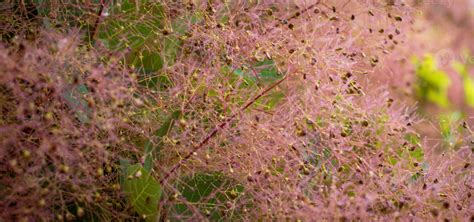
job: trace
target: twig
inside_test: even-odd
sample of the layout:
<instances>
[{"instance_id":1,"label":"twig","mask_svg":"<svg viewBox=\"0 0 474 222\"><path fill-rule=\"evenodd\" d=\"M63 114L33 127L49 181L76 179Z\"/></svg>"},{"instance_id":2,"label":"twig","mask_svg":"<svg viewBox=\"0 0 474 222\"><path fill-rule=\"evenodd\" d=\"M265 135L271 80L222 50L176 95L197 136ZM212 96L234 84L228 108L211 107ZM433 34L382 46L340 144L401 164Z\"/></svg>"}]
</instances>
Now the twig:
<instances>
[{"instance_id":1,"label":"twig","mask_svg":"<svg viewBox=\"0 0 474 222\"><path fill-rule=\"evenodd\" d=\"M95 38L96 33L97 33L100 21L105 5L104 0L101 0L99 10L97 14L97 18L91 31L90 38L91 43Z\"/></svg>"},{"instance_id":2,"label":"twig","mask_svg":"<svg viewBox=\"0 0 474 222\"><path fill-rule=\"evenodd\" d=\"M260 98L287 79L289 74L287 74L287 75L264 90L251 100L248 102L235 113L226 119L213 129L198 145L194 147L192 151L190 152L182 159L175 165L174 165L168 173L166 173L160 181L160 185L161 184L178 169L196 152L209 142L210 139L217 135L218 132L222 129L239 114L244 111L253 104Z\"/></svg>"}]
</instances>

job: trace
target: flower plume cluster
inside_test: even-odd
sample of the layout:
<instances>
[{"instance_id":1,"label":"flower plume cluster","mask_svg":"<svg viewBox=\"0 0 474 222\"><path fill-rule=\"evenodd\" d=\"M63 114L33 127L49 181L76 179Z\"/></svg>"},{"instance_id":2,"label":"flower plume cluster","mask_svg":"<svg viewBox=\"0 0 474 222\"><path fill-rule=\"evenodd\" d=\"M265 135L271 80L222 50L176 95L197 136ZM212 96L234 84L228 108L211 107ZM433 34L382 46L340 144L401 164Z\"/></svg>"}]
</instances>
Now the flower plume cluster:
<instances>
[{"instance_id":1,"label":"flower plume cluster","mask_svg":"<svg viewBox=\"0 0 474 222\"><path fill-rule=\"evenodd\" d=\"M406 61L410 54L406 48L414 25L417 6L400 1L350 1L342 0L320 1L124 1L78 4L60 4L45 2L26 6L12 2L4 13L25 26L9 25L1 32L3 43L0 49L0 174L0 216L8 220L181 220L342 220L385 220L394 218L402 220L467 220L472 214L470 203L472 184L470 176L472 153L472 130L467 122L452 121L445 125L461 130L449 134L460 141L450 148L429 144L416 127L425 120L389 88L393 69L395 61Z\"/></svg>"}]
</instances>

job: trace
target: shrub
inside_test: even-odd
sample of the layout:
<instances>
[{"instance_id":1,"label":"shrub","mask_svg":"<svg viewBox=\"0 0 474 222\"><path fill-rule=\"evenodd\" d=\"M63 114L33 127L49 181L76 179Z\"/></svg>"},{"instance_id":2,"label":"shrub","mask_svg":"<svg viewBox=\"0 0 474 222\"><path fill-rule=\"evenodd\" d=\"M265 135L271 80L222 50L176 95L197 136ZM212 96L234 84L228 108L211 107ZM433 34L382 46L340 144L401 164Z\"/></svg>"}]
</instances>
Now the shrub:
<instances>
[{"instance_id":1,"label":"shrub","mask_svg":"<svg viewBox=\"0 0 474 222\"><path fill-rule=\"evenodd\" d=\"M411 6L395 1L317 1L311 4L275 1L186 2L141 0L76 4L55 7L51 4L35 4L39 18L49 24L54 21L57 25L37 28L51 33L37 32L29 42L22 42L20 32L3 34L9 41L1 51L2 119L1 155L2 217L12 220L24 219L145 220L314 220L316 214L320 220L382 220L391 218L429 220L440 218L462 219L469 217L469 161L458 161L472 154L468 143L462 142L441 152L422 140L414 125L423 120L402 102L395 101L384 85L377 85L373 79L387 58L399 56L390 52L404 45L413 20ZM454 137L470 139L471 129L464 123L464 129L448 134L451 141ZM443 125L448 131L460 124L457 119Z\"/></svg>"},{"instance_id":2,"label":"shrub","mask_svg":"<svg viewBox=\"0 0 474 222\"><path fill-rule=\"evenodd\" d=\"M117 188L116 167L117 158L122 152L134 153L135 149L129 142L123 140L124 129L140 134L140 129L135 128L127 121L130 103L133 97L134 82L112 56L107 64L101 61L98 53L77 46L77 35L73 33L67 36L48 34L33 43L19 41L10 47L1 49L1 96L2 100L1 135L1 200L2 210L1 217L8 220L19 220L26 217L54 220L64 218L81 217L86 213L91 217L115 219L118 209L123 209L120 192Z\"/></svg>"}]
</instances>

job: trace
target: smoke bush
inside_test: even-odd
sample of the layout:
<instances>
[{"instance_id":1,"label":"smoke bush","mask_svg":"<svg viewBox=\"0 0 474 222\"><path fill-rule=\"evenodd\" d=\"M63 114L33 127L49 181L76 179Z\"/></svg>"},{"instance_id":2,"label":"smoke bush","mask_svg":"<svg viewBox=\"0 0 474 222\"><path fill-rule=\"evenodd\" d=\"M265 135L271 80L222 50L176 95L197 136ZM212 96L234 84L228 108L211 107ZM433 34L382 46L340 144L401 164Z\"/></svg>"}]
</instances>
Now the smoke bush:
<instances>
[{"instance_id":1,"label":"smoke bush","mask_svg":"<svg viewBox=\"0 0 474 222\"><path fill-rule=\"evenodd\" d=\"M115 176L117 156L125 149L133 153L134 148L127 142L122 140L122 129L140 131L127 123L128 108L134 89L133 81L112 57L110 63L103 63L97 53L77 46L76 33L66 36L47 35L34 43L17 42L14 46L1 48L1 96L2 100L1 135L1 194L2 218L9 220L18 220L24 217L41 218L51 220L83 215L85 210L89 215L116 217L113 212L120 208L120 193L115 189L117 181Z\"/></svg>"},{"instance_id":2,"label":"smoke bush","mask_svg":"<svg viewBox=\"0 0 474 222\"><path fill-rule=\"evenodd\" d=\"M395 218L403 220L467 219L472 212L469 201L472 184L469 173L472 150L470 127L466 123L459 137L465 139L454 149L439 150L428 145L413 126L424 120L415 114L415 109L395 100L387 86L378 82L390 66L386 61L402 60L406 57L392 52L402 52L414 22L412 6L401 1L354 1L333 0L308 2L264 1L183 1L128 1L89 3L68 24L52 19L52 15L67 20L76 15L60 7L36 6L51 11L42 17L43 21L57 22L62 34L37 34L36 39L27 43L12 37L10 43L1 49L2 148L1 153L2 217L12 220L23 218L123 220L127 219L166 220L383 220ZM137 181L143 177L160 190L137 197L123 181ZM159 204L151 206L157 196Z\"/></svg>"}]
</instances>

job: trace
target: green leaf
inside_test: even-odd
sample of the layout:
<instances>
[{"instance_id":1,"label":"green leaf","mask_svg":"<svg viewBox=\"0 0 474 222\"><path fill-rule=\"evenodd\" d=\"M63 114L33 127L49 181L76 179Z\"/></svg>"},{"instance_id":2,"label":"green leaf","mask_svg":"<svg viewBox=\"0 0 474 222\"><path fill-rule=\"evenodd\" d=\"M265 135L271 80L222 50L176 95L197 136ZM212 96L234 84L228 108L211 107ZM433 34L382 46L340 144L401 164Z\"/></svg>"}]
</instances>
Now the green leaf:
<instances>
[{"instance_id":1,"label":"green leaf","mask_svg":"<svg viewBox=\"0 0 474 222\"><path fill-rule=\"evenodd\" d=\"M162 75L151 73L143 73L145 74L140 74L139 77L138 84L147 88L147 89L151 89L157 91L161 91L165 89L170 87L172 84L171 80L166 75Z\"/></svg>"},{"instance_id":2,"label":"green leaf","mask_svg":"<svg viewBox=\"0 0 474 222\"><path fill-rule=\"evenodd\" d=\"M416 92L419 98L423 101L431 102L436 104L441 107L448 107L450 103L447 95L450 84L450 79L448 75L444 72L438 69L436 63L435 59L431 55L427 55L422 61L416 61L416 73L418 78L415 87Z\"/></svg>"},{"instance_id":3,"label":"green leaf","mask_svg":"<svg viewBox=\"0 0 474 222\"><path fill-rule=\"evenodd\" d=\"M399 157L397 156L389 156L388 155L387 160L389 163L389 164L393 166L397 163L398 163L398 161Z\"/></svg>"},{"instance_id":4,"label":"green leaf","mask_svg":"<svg viewBox=\"0 0 474 222\"><path fill-rule=\"evenodd\" d=\"M126 0L119 4L115 4L110 10L111 16L102 23L100 27L99 38L110 50L122 50L129 47L131 51L125 58L126 63L135 67L141 73L148 73L160 70L163 66L164 61L160 53L161 44L156 33L164 27L164 12L160 3L153 3L147 0L134 1L130 0Z\"/></svg>"},{"instance_id":5,"label":"green leaf","mask_svg":"<svg viewBox=\"0 0 474 222\"><path fill-rule=\"evenodd\" d=\"M409 151L408 150L409 154L408 156L413 160L415 160L418 162L422 162L424 158L424 151L420 142L419 136L415 134L411 133L405 135L405 140L411 144L412 146L410 150ZM404 151L407 152L407 150Z\"/></svg>"},{"instance_id":6,"label":"green leaf","mask_svg":"<svg viewBox=\"0 0 474 222\"><path fill-rule=\"evenodd\" d=\"M183 43L180 37L184 35L189 29L189 23L195 23L201 20L202 16L198 13L190 15L186 14L170 21L165 15L163 7L160 3L147 0L126 0L119 4L115 4L110 10L111 14L110 19L104 21L100 27L99 38L109 49L116 50L121 50L128 48L132 51L124 58L127 64L137 69L140 74L148 74L159 71L166 65L169 66L174 63ZM163 34L166 30L167 34ZM144 77L149 79L149 76Z\"/></svg>"},{"instance_id":7,"label":"green leaf","mask_svg":"<svg viewBox=\"0 0 474 222\"><path fill-rule=\"evenodd\" d=\"M420 142L419 137L418 135L411 133L407 133L409 134L406 134L404 138L405 138L406 141L413 145L417 146L421 146Z\"/></svg>"},{"instance_id":8,"label":"green leaf","mask_svg":"<svg viewBox=\"0 0 474 222\"><path fill-rule=\"evenodd\" d=\"M236 211L231 211L226 205L227 202L235 202L242 198L244 187L236 182L220 173L199 173L192 176L183 178L176 188L189 203L195 205L210 221L219 221L236 219L240 213L239 209L233 209ZM170 220L179 220L180 217L185 216L192 217L192 213L186 204L177 203L170 212Z\"/></svg>"},{"instance_id":9,"label":"green leaf","mask_svg":"<svg viewBox=\"0 0 474 222\"><path fill-rule=\"evenodd\" d=\"M134 65L139 73L144 74L144 76L148 76L145 74L150 74L150 73L158 71L158 70L162 69L164 62L162 58L158 52L152 52L148 50L141 50L138 56L135 55L127 57L131 60L129 63Z\"/></svg>"},{"instance_id":10,"label":"green leaf","mask_svg":"<svg viewBox=\"0 0 474 222\"><path fill-rule=\"evenodd\" d=\"M154 132L154 134L159 142L157 146L153 147L152 141L148 140L146 141L144 147L144 154L145 156L144 167L147 171L151 171L153 167L153 163L155 159L159 154L161 147L163 143L163 137L165 137L173 127L175 121L179 119L181 115L181 111L175 111L168 117L159 129Z\"/></svg>"},{"instance_id":11,"label":"green leaf","mask_svg":"<svg viewBox=\"0 0 474 222\"><path fill-rule=\"evenodd\" d=\"M138 214L142 217L146 218L147 221L156 221L158 217L158 204L161 197L161 187L158 181L145 169L139 164L129 165L124 173L125 178L122 184L122 189L127 196L127 200Z\"/></svg>"},{"instance_id":12,"label":"green leaf","mask_svg":"<svg viewBox=\"0 0 474 222\"><path fill-rule=\"evenodd\" d=\"M152 141L147 140L145 143L144 147L145 157L144 165L144 169L148 171L151 171L153 167L153 161L154 163L153 155L152 150L153 152L153 144L150 142Z\"/></svg>"},{"instance_id":13,"label":"green leaf","mask_svg":"<svg viewBox=\"0 0 474 222\"><path fill-rule=\"evenodd\" d=\"M422 162L424 158L424 152L422 148L421 147L417 147L417 148L414 149L416 150L410 151L410 157L414 159L418 162Z\"/></svg>"},{"instance_id":14,"label":"green leaf","mask_svg":"<svg viewBox=\"0 0 474 222\"><path fill-rule=\"evenodd\" d=\"M411 175L408 179L408 182L413 183L415 183L420 180L421 177L422 179L423 175L419 172L414 173L412 176Z\"/></svg>"},{"instance_id":15,"label":"green leaf","mask_svg":"<svg viewBox=\"0 0 474 222\"><path fill-rule=\"evenodd\" d=\"M466 104L472 107L474 107L474 80L473 78L465 77L463 83L465 95Z\"/></svg>"},{"instance_id":16,"label":"green leaf","mask_svg":"<svg viewBox=\"0 0 474 222\"><path fill-rule=\"evenodd\" d=\"M244 70L240 69L236 69L233 74L244 79L245 86L249 87L254 85L258 83L266 84L270 84L277 81L283 77L283 74L280 73L274 61L267 59L257 63L252 66L252 68Z\"/></svg>"},{"instance_id":17,"label":"green leaf","mask_svg":"<svg viewBox=\"0 0 474 222\"><path fill-rule=\"evenodd\" d=\"M266 104L269 110L275 107L279 102L285 98L285 94L281 92L277 92L270 94L268 97L268 102L267 100Z\"/></svg>"},{"instance_id":18,"label":"green leaf","mask_svg":"<svg viewBox=\"0 0 474 222\"><path fill-rule=\"evenodd\" d=\"M131 165L129 160L127 159L121 158L119 159L120 167L120 172L121 172L119 180L120 180L120 184L124 184L124 183L126 179L126 175L125 173L128 167Z\"/></svg>"},{"instance_id":19,"label":"green leaf","mask_svg":"<svg viewBox=\"0 0 474 222\"><path fill-rule=\"evenodd\" d=\"M439 122L441 133L445 142L448 144L455 144L456 142L456 136L455 136L457 123L463 118L461 112L453 112L449 114L444 114L439 117Z\"/></svg>"},{"instance_id":20,"label":"green leaf","mask_svg":"<svg viewBox=\"0 0 474 222\"><path fill-rule=\"evenodd\" d=\"M34 5L35 3L36 9L39 15L43 17L47 17L48 13L50 13L51 9L52 8L47 6L48 2L47 0L33 0Z\"/></svg>"},{"instance_id":21,"label":"green leaf","mask_svg":"<svg viewBox=\"0 0 474 222\"><path fill-rule=\"evenodd\" d=\"M276 65L274 61L272 60L267 59L257 63L254 67L258 72L259 70L259 75L258 75L261 80L265 82L274 82L282 78L284 76L280 73L279 73Z\"/></svg>"},{"instance_id":22,"label":"green leaf","mask_svg":"<svg viewBox=\"0 0 474 222\"><path fill-rule=\"evenodd\" d=\"M269 85L279 80L285 76L277 70L278 69L274 61L268 59L256 63L251 66L251 68L241 68L233 70L231 67L225 67L221 70L225 75L229 84L241 89L258 90L263 85ZM279 102L285 98L285 94L279 89L275 89L271 92L256 101L255 105L260 107L266 110L270 110L276 106ZM238 104L243 104L248 98L242 97L240 98L236 98ZM240 86L236 84L240 82Z\"/></svg>"},{"instance_id":23,"label":"green leaf","mask_svg":"<svg viewBox=\"0 0 474 222\"><path fill-rule=\"evenodd\" d=\"M71 88L73 89L68 90L61 95L67 102L67 103L71 110L74 110L74 113L81 123L88 123L90 120L90 116L91 110L88 104L84 98L82 97L89 92L85 85L79 85L74 87Z\"/></svg>"},{"instance_id":24,"label":"green leaf","mask_svg":"<svg viewBox=\"0 0 474 222\"><path fill-rule=\"evenodd\" d=\"M164 55L165 64L170 65L174 64L183 43L183 42L179 37L185 35L189 28L188 23L194 24L202 20L203 16L199 13L195 13L191 15L187 14L177 18L171 22L171 26L173 34L165 37L163 41Z\"/></svg>"},{"instance_id":25,"label":"green leaf","mask_svg":"<svg viewBox=\"0 0 474 222\"><path fill-rule=\"evenodd\" d=\"M474 79L469 76L469 69L468 65L457 62L453 65L455 70L456 70L461 77L463 81L463 85L464 89L466 104L469 106L474 107Z\"/></svg>"},{"instance_id":26,"label":"green leaf","mask_svg":"<svg viewBox=\"0 0 474 222\"><path fill-rule=\"evenodd\" d=\"M173 126L175 121L175 120L179 119L181 115L181 111L174 111L166 120L161 127L157 130L156 130L154 134L159 138L166 136Z\"/></svg>"},{"instance_id":27,"label":"green leaf","mask_svg":"<svg viewBox=\"0 0 474 222\"><path fill-rule=\"evenodd\" d=\"M256 101L255 104L256 105L262 106L264 109L269 111L270 110L276 106L279 102L285 98L285 94L284 93L280 91L275 91L277 92L274 92L264 96Z\"/></svg>"},{"instance_id":28,"label":"green leaf","mask_svg":"<svg viewBox=\"0 0 474 222\"><path fill-rule=\"evenodd\" d=\"M397 149L392 155L387 156L387 160L389 164L394 165L395 165L401 160L406 160L409 165L410 169L411 168L414 162L422 162L424 159L424 151L422 146L420 142L419 136L413 133L409 133L404 136L404 139L408 142L407 146L401 147L401 149Z\"/></svg>"}]
</instances>

